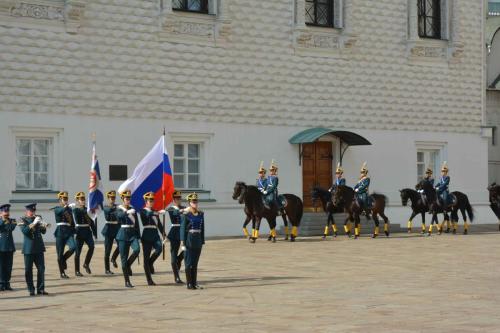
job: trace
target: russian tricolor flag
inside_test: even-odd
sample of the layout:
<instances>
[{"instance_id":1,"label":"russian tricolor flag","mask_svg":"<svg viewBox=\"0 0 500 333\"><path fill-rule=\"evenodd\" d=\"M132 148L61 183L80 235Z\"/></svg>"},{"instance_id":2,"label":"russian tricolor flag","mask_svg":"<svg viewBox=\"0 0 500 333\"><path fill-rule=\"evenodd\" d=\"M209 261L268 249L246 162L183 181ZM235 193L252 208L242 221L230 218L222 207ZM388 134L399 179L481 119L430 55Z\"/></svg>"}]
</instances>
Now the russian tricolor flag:
<instances>
[{"instance_id":1,"label":"russian tricolor flag","mask_svg":"<svg viewBox=\"0 0 500 333\"><path fill-rule=\"evenodd\" d=\"M90 174L89 191L87 206L87 210L89 215L95 220L98 210L102 208L104 199L102 188L100 171L96 153L96 146L94 141L93 145L92 154L92 158Z\"/></svg>"},{"instance_id":2,"label":"russian tricolor flag","mask_svg":"<svg viewBox=\"0 0 500 333\"><path fill-rule=\"evenodd\" d=\"M165 147L165 133L144 158L139 163L135 169L131 177L121 184L118 191L120 193L128 189L132 194L131 203L134 208L139 209L144 207L144 202L143 195L150 191L155 193L155 203L153 208L156 210L164 209L172 200L172 196L174 191L174 187L172 173L166 148Z\"/></svg>"}]
</instances>

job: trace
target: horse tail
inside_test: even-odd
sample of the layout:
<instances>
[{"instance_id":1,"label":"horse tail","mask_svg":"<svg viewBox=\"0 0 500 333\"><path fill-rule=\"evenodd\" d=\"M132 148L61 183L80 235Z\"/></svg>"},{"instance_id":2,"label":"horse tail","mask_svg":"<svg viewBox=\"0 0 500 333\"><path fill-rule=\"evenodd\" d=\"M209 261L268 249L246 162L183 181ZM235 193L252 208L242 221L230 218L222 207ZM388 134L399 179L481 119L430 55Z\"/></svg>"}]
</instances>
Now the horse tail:
<instances>
[{"instance_id":1,"label":"horse tail","mask_svg":"<svg viewBox=\"0 0 500 333\"><path fill-rule=\"evenodd\" d=\"M467 196L465 194L465 208L469 217L470 222L473 222L474 216L473 208L472 207Z\"/></svg>"},{"instance_id":2,"label":"horse tail","mask_svg":"<svg viewBox=\"0 0 500 333\"><path fill-rule=\"evenodd\" d=\"M299 226L301 222L301 220L303 216L303 204L302 200L298 197L296 197L297 201L297 205L296 220L297 226Z\"/></svg>"},{"instance_id":3,"label":"horse tail","mask_svg":"<svg viewBox=\"0 0 500 333\"><path fill-rule=\"evenodd\" d=\"M379 200L383 200L386 206L387 204L388 206L389 201L387 196L386 195L374 192L374 193L371 194L371 196L374 200L375 201Z\"/></svg>"}]
</instances>

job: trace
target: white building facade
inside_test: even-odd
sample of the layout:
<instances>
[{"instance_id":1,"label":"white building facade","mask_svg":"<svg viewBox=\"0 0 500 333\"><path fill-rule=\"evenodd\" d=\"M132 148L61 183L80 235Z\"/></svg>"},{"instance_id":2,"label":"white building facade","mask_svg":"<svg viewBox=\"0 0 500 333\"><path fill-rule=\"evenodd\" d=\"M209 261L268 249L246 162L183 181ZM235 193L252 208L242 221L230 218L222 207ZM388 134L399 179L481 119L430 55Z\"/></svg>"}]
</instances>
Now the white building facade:
<instances>
[{"instance_id":1,"label":"white building facade","mask_svg":"<svg viewBox=\"0 0 500 333\"><path fill-rule=\"evenodd\" d=\"M335 131L355 133L372 144L347 148L342 160L348 185L355 185L362 162L367 161L372 181L370 190L386 194L390 202L388 215L392 223L406 225L410 210L402 207L398 189L414 186L428 165L438 173L441 162L448 161L452 189L468 194L480 223L497 222L488 205L488 140L484 130L485 84L483 62L485 55L483 26L485 7L483 1L357 0L271 0L261 1L223 0L0 0L0 139L3 155L0 171L0 202L13 204L13 215L20 216L27 201L39 202L39 212L50 221L57 191L66 189L71 195L88 187L91 151L91 134L96 132L99 161L105 189L116 189L165 130L176 186L186 192L199 191L207 218L207 233L211 236L241 235L243 209L231 197L234 183L239 180L254 184L260 161L276 160L280 169L280 193L294 193L305 199L307 210L313 210L308 197L312 185L328 186L345 145ZM288 140L301 131L316 128L332 129L315 143L291 144Z\"/></svg>"}]
</instances>

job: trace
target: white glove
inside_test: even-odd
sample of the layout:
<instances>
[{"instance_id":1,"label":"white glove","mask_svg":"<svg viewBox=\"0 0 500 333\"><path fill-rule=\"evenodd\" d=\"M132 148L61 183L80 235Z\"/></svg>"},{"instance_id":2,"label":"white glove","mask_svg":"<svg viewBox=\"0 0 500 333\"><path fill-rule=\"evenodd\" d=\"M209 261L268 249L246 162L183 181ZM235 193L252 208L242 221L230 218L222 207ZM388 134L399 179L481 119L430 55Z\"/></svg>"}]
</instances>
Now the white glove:
<instances>
[{"instance_id":1,"label":"white glove","mask_svg":"<svg viewBox=\"0 0 500 333\"><path fill-rule=\"evenodd\" d=\"M72 203L68 205L70 208L75 208L76 207L76 203Z\"/></svg>"},{"instance_id":2,"label":"white glove","mask_svg":"<svg viewBox=\"0 0 500 333\"><path fill-rule=\"evenodd\" d=\"M129 215L132 214L135 214L136 210L135 212L135 209L129 209L129 211L128 209L126 213Z\"/></svg>"},{"instance_id":3,"label":"white glove","mask_svg":"<svg viewBox=\"0 0 500 333\"><path fill-rule=\"evenodd\" d=\"M266 191L261 192L265 195L267 195L268 192Z\"/></svg>"},{"instance_id":4,"label":"white glove","mask_svg":"<svg viewBox=\"0 0 500 333\"><path fill-rule=\"evenodd\" d=\"M419 193L424 193L424 191L422 190L418 190Z\"/></svg>"},{"instance_id":5,"label":"white glove","mask_svg":"<svg viewBox=\"0 0 500 333\"><path fill-rule=\"evenodd\" d=\"M166 238L162 241L162 245L165 245L168 241L168 239Z\"/></svg>"},{"instance_id":6,"label":"white glove","mask_svg":"<svg viewBox=\"0 0 500 333\"><path fill-rule=\"evenodd\" d=\"M181 251L186 251L186 247L183 245L182 244Z\"/></svg>"},{"instance_id":7,"label":"white glove","mask_svg":"<svg viewBox=\"0 0 500 333\"><path fill-rule=\"evenodd\" d=\"M36 216L33 223L35 225L40 224L42 222L42 218L40 216Z\"/></svg>"},{"instance_id":8,"label":"white glove","mask_svg":"<svg viewBox=\"0 0 500 333\"><path fill-rule=\"evenodd\" d=\"M163 209L157 212L161 215L164 215L166 212L167 211Z\"/></svg>"},{"instance_id":9,"label":"white glove","mask_svg":"<svg viewBox=\"0 0 500 333\"><path fill-rule=\"evenodd\" d=\"M360 189L355 189L355 192L358 192L359 190Z\"/></svg>"}]
</instances>

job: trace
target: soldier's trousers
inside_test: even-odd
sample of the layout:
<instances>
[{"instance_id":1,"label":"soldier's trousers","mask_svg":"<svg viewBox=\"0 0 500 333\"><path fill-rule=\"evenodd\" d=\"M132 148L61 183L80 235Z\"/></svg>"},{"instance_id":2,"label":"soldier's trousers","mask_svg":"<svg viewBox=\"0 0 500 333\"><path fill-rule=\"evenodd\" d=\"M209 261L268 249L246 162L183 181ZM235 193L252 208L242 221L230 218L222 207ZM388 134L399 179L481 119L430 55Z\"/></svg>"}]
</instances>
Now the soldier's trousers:
<instances>
[{"instance_id":1,"label":"soldier's trousers","mask_svg":"<svg viewBox=\"0 0 500 333\"><path fill-rule=\"evenodd\" d=\"M193 268L197 268L199 260L201 253L201 248L197 249L190 248L186 248L185 257L185 265L186 269L190 267Z\"/></svg>"},{"instance_id":2,"label":"soldier's trousers","mask_svg":"<svg viewBox=\"0 0 500 333\"><path fill-rule=\"evenodd\" d=\"M116 239L114 237L106 236L104 238L104 247L105 253L104 251L105 268L109 270L109 264L113 243ZM118 245L118 241L116 241L117 245L113 253L112 258L114 260L118 257L119 251Z\"/></svg>"},{"instance_id":3,"label":"soldier's trousers","mask_svg":"<svg viewBox=\"0 0 500 333\"><path fill-rule=\"evenodd\" d=\"M181 266L180 265L181 262L183 257L183 253L179 254L179 250L181 245L181 242L178 240L170 240L170 247L171 263L177 265Z\"/></svg>"},{"instance_id":4,"label":"soldier's trousers","mask_svg":"<svg viewBox=\"0 0 500 333\"><path fill-rule=\"evenodd\" d=\"M30 254L24 254L25 272L25 278L29 292L34 291L35 289L33 281L33 264L35 264L37 271L37 285L36 290L41 291L45 289L45 272L44 253Z\"/></svg>"},{"instance_id":5,"label":"soldier's trousers","mask_svg":"<svg viewBox=\"0 0 500 333\"><path fill-rule=\"evenodd\" d=\"M130 248L132 248L133 254L136 258L139 255L140 251L140 244L138 239L135 239L131 241L125 241L119 240L118 243L121 262L122 268L124 268L128 267L128 261Z\"/></svg>"},{"instance_id":6,"label":"soldier's trousers","mask_svg":"<svg viewBox=\"0 0 500 333\"><path fill-rule=\"evenodd\" d=\"M6 287L10 286L11 275L13 264L13 258L14 252L12 251L8 251L10 252L0 252L0 287Z\"/></svg>"},{"instance_id":7,"label":"soldier's trousers","mask_svg":"<svg viewBox=\"0 0 500 333\"><path fill-rule=\"evenodd\" d=\"M159 256L161 254L162 250L162 244L161 240L158 239L157 241L153 242L146 241L142 241L143 249L143 251L144 265L149 264L152 249L154 248L155 252L155 256Z\"/></svg>"},{"instance_id":8,"label":"soldier's trousers","mask_svg":"<svg viewBox=\"0 0 500 333\"><path fill-rule=\"evenodd\" d=\"M67 237L56 237L56 251L58 260L61 261L64 257L64 251L66 244L68 247L67 257L71 256L75 251L76 249L76 243L73 235L71 235Z\"/></svg>"},{"instance_id":9,"label":"soldier's trousers","mask_svg":"<svg viewBox=\"0 0 500 333\"><path fill-rule=\"evenodd\" d=\"M75 263L79 264L81 252L82 252L83 244L85 243L88 247L88 251L86 255L85 262L85 264L89 264L93 255L94 250L95 246L93 237L91 233L88 233L87 236L83 237L77 235L76 238L76 242L77 246L75 256Z\"/></svg>"}]
</instances>

